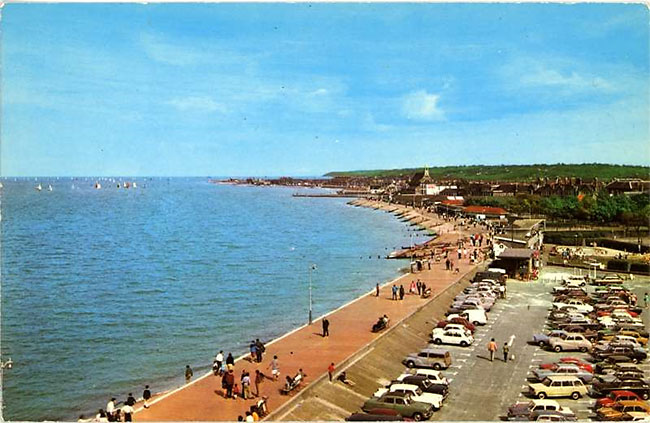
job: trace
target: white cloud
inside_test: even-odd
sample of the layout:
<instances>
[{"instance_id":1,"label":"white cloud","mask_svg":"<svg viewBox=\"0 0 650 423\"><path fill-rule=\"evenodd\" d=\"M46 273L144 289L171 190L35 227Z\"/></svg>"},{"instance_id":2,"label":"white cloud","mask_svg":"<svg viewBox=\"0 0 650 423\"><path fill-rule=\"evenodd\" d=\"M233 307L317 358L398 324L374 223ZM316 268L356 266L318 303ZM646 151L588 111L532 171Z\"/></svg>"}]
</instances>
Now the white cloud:
<instances>
[{"instance_id":1,"label":"white cloud","mask_svg":"<svg viewBox=\"0 0 650 423\"><path fill-rule=\"evenodd\" d=\"M188 97L176 98L166 102L180 111L217 112L224 113L228 110L223 104L215 102L212 98L205 96L190 96Z\"/></svg>"},{"instance_id":2,"label":"white cloud","mask_svg":"<svg viewBox=\"0 0 650 423\"><path fill-rule=\"evenodd\" d=\"M323 96L328 94L330 92L326 89L324 88L320 88L316 90L309 93L309 95L314 96Z\"/></svg>"},{"instance_id":3,"label":"white cloud","mask_svg":"<svg viewBox=\"0 0 650 423\"><path fill-rule=\"evenodd\" d=\"M549 68L539 67L530 72L523 75L520 80L522 84L534 86L544 86L573 88L579 90L608 90L612 87L606 80L598 76L592 75L586 75L580 74L574 71L564 72Z\"/></svg>"},{"instance_id":4,"label":"white cloud","mask_svg":"<svg viewBox=\"0 0 650 423\"><path fill-rule=\"evenodd\" d=\"M402 107L403 114L409 119L422 120L429 120L431 121L444 119L444 112L439 108L438 104L440 96L436 94L432 94L428 93L424 90L420 90L408 94L403 98Z\"/></svg>"}]
</instances>

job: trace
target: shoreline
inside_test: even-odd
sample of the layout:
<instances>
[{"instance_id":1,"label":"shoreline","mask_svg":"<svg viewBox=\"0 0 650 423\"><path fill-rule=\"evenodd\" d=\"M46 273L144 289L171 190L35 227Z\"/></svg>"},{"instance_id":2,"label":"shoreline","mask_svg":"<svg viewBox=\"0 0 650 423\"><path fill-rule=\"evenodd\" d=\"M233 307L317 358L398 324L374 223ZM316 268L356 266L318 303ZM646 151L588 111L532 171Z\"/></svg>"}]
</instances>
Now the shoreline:
<instances>
[{"instance_id":1,"label":"shoreline","mask_svg":"<svg viewBox=\"0 0 650 423\"><path fill-rule=\"evenodd\" d=\"M213 376L212 372L208 371L191 382L164 393L159 394L150 401L151 408L144 409L141 403L136 404L137 421L183 420L236 420L237 414L242 414L246 404L238 405L243 400L226 400L221 395L220 378ZM286 350L279 357L282 376L292 372L284 372L288 357L295 358L294 351L288 351L285 344L294 344L297 353L301 349L311 349L304 346L304 342L311 343L322 343L323 338L317 334L308 332L320 331L320 321L325 317L330 317L334 320L356 308L360 308L354 318L369 318L366 314L370 313L372 322L380 311L371 311L368 307L358 305L364 301L373 301L374 288L331 311L315 318L314 325L304 324L266 343L267 351L262 364L267 364L274 350ZM439 275L438 264L435 269L413 274L409 273L403 274L380 284L382 296L376 300L383 301L390 286L401 282L408 286L407 281L419 276L429 284L443 284L447 287L448 283L457 279L449 272ZM235 367L237 377L242 366L253 372L256 364L247 360L248 352L236 358ZM441 293L437 286L432 296L428 299L410 298L409 310L416 304L419 309L423 304L427 304ZM273 399L270 405L271 413L292 397L281 397L273 392L269 392ZM306 370L310 360L302 365L310 376L309 385L323 374L317 370ZM449 231L437 238L456 241L463 233ZM406 310L401 307L389 314L392 322L394 315L399 322L404 318L403 314ZM198 397L202 397L204 402L195 404L204 410L188 410L187 401L195 402ZM359 341L356 336L364 337L370 343L374 337L367 337L368 328L363 325L362 331L354 335L354 341ZM475 265L461 265L462 269L461 275L475 267ZM444 228L452 225L438 219L436 227ZM346 344L347 349L345 358L358 349ZM385 306L395 308L400 302L391 301ZM216 409L214 404L205 404L205 400L220 404ZM277 382L263 382L267 387ZM346 325L344 331L351 331ZM296 339L304 341L296 344ZM315 355L323 351L313 351ZM431 217L424 220L435 220ZM336 349L330 352L340 352ZM308 357L313 360L314 355Z\"/></svg>"}]
</instances>

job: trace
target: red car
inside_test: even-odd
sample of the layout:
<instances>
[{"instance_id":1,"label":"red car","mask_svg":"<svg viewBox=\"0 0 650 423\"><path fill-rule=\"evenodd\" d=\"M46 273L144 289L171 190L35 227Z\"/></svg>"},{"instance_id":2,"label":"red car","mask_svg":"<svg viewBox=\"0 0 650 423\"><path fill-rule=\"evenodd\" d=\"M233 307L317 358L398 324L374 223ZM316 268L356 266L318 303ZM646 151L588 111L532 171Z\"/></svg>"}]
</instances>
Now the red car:
<instances>
[{"instance_id":1,"label":"red car","mask_svg":"<svg viewBox=\"0 0 650 423\"><path fill-rule=\"evenodd\" d=\"M594 373L591 365L587 363L546 363L544 364L540 364L539 367L541 369L556 371L560 364L574 364L579 368L590 373Z\"/></svg>"},{"instance_id":2,"label":"red car","mask_svg":"<svg viewBox=\"0 0 650 423\"><path fill-rule=\"evenodd\" d=\"M471 332L474 333L476 327L466 319L460 317L456 317L449 320L446 320L438 322L437 325L438 328L443 328L452 323L455 324L460 324L462 325Z\"/></svg>"},{"instance_id":3,"label":"red car","mask_svg":"<svg viewBox=\"0 0 650 423\"><path fill-rule=\"evenodd\" d=\"M624 390L614 390L609 393L606 397L598 399L594 407L596 411L597 409L604 407L611 407L619 401L632 400L644 401L640 396L633 392Z\"/></svg>"},{"instance_id":4,"label":"red car","mask_svg":"<svg viewBox=\"0 0 650 423\"><path fill-rule=\"evenodd\" d=\"M597 312L597 316L600 317L607 316L611 315L612 311L611 309L609 310L601 310ZM638 313L628 310L624 308L623 309L632 317L637 317L639 316Z\"/></svg>"},{"instance_id":5,"label":"red car","mask_svg":"<svg viewBox=\"0 0 650 423\"><path fill-rule=\"evenodd\" d=\"M593 365L575 357L563 357L565 358L560 358L560 362L564 363L573 364L577 365L578 367L591 373L593 373L594 372Z\"/></svg>"}]
</instances>

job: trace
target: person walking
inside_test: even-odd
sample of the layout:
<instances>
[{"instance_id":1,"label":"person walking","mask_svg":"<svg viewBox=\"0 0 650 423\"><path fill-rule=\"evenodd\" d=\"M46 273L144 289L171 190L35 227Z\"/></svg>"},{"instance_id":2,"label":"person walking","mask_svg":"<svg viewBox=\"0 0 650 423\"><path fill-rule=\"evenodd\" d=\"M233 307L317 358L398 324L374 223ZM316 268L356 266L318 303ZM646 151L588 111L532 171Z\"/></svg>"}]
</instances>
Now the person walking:
<instances>
[{"instance_id":1,"label":"person walking","mask_svg":"<svg viewBox=\"0 0 650 423\"><path fill-rule=\"evenodd\" d=\"M256 370L255 373L255 380L254 378L255 387L256 393L255 391L255 396L258 397L260 396L259 384L263 382L264 378L262 374L259 370Z\"/></svg>"},{"instance_id":2,"label":"person walking","mask_svg":"<svg viewBox=\"0 0 650 423\"><path fill-rule=\"evenodd\" d=\"M418 296L421 296L422 292L422 282L418 278L416 285L418 293Z\"/></svg>"},{"instance_id":3,"label":"person walking","mask_svg":"<svg viewBox=\"0 0 650 423\"><path fill-rule=\"evenodd\" d=\"M234 358L232 355L232 353L229 353L226 359L226 363L228 370L230 370L234 368Z\"/></svg>"},{"instance_id":4,"label":"person walking","mask_svg":"<svg viewBox=\"0 0 650 423\"><path fill-rule=\"evenodd\" d=\"M488 342L487 348L489 352L490 356L490 361L493 361L495 352L497 351L498 347L496 343L494 338L493 337L489 343Z\"/></svg>"},{"instance_id":5,"label":"person walking","mask_svg":"<svg viewBox=\"0 0 650 423\"><path fill-rule=\"evenodd\" d=\"M398 290L395 284L394 286L393 284L392 289L392 300L397 300L397 292Z\"/></svg>"},{"instance_id":6,"label":"person walking","mask_svg":"<svg viewBox=\"0 0 650 423\"><path fill-rule=\"evenodd\" d=\"M233 390L235 382L235 380L234 371L231 369L226 372L223 377L223 381L222 386L225 385L226 391L226 398L232 398L233 396Z\"/></svg>"},{"instance_id":7,"label":"person walking","mask_svg":"<svg viewBox=\"0 0 650 423\"><path fill-rule=\"evenodd\" d=\"M399 292L399 296L400 300L403 300L405 293L405 291L403 285L400 285Z\"/></svg>"},{"instance_id":8,"label":"person walking","mask_svg":"<svg viewBox=\"0 0 650 423\"><path fill-rule=\"evenodd\" d=\"M650 298L648 293L647 291L644 295L644 308L648 308L648 303L650 302Z\"/></svg>"},{"instance_id":9,"label":"person walking","mask_svg":"<svg viewBox=\"0 0 650 423\"><path fill-rule=\"evenodd\" d=\"M143 392L144 408L149 408L148 400L149 401L151 397L151 392L149 388L149 385L145 385L145 388Z\"/></svg>"},{"instance_id":10,"label":"person walking","mask_svg":"<svg viewBox=\"0 0 650 423\"><path fill-rule=\"evenodd\" d=\"M322 327L323 331L322 334L323 337L328 337L329 335L329 327L330 323L328 319L327 318L323 318L322 323Z\"/></svg>"},{"instance_id":11,"label":"person walking","mask_svg":"<svg viewBox=\"0 0 650 423\"><path fill-rule=\"evenodd\" d=\"M374 296L379 297L380 290L379 283L376 283L376 295Z\"/></svg>"},{"instance_id":12,"label":"person walking","mask_svg":"<svg viewBox=\"0 0 650 423\"><path fill-rule=\"evenodd\" d=\"M335 370L335 367L333 362L331 362L327 369L328 371L329 381L332 382L333 378L333 374Z\"/></svg>"},{"instance_id":13,"label":"person walking","mask_svg":"<svg viewBox=\"0 0 650 423\"><path fill-rule=\"evenodd\" d=\"M508 356L510 347L509 346L507 342L505 342L503 346L503 350L504 362L507 363L508 361Z\"/></svg>"},{"instance_id":14,"label":"person walking","mask_svg":"<svg viewBox=\"0 0 650 423\"><path fill-rule=\"evenodd\" d=\"M268 367L272 369L272 375L276 381L278 380L280 372L279 373L279 368L278 359L277 355L274 355L273 359L270 363Z\"/></svg>"},{"instance_id":15,"label":"person walking","mask_svg":"<svg viewBox=\"0 0 650 423\"><path fill-rule=\"evenodd\" d=\"M189 383L190 382L193 375L193 372L189 365L186 365L185 372L185 383Z\"/></svg>"},{"instance_id":16,"label":"person walking","mask_svg":"<svg viewBox=\"0 0 650 423\"><path fill-rule=\"evenodd\" d=\"M250 343L249 347L250 355L250 361L253 362L256 360L257 354L257 347L255 342L254 340Z\"/></svg>"},{"instance_id":17,"label":"person walking","mask_svg":"<svg viewBox=\"0 0 650 423\"><path fill-rule=\"evenodd\" d=\"M219 351L215 358L215 366L218 370L218 374L221 375L222 371L222 366L224 358L223 353L223 351Z\"/></svg>"},{"instance_id":18,"label":"person walking","mask_svg":"<svg viewBox=\"0 0 650 423\"><path fill-rule=\"evenodd\" d=\"M245 373L241 381L242 387L242 398L245 400L251 398L250 387L251 379L250 381L250 376L248 372L245 372Z\"/></svg>"}]
</instances>

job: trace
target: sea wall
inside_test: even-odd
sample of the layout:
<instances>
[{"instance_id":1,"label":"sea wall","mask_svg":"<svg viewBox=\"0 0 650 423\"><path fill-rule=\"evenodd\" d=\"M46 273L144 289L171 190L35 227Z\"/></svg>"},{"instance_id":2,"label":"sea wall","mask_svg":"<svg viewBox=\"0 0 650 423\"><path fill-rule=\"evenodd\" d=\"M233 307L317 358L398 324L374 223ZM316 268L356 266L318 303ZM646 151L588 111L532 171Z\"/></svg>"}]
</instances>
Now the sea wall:
<instances>
[{"instance_id":1,"label":"sea wall","mask_svg":"<svg viewBox=\"0 0 650 423\"><path fill-rule=\"evenodd\" d=\"M330 383L326 374L321 377L296 394L293 399L272 412L265 420L299 421L330 420L343 420L352 413L359 411L362 404L379 388L387 384L402 372L404 365L400 362L407 354L418 351L426 346L430 334L437 321L444 319L446 311L453 298L467 286L476 272L487 267L487 263L468 272L457 282L438 294L432 301L422 306L400 322L393 325L380 337L367 344L355 354L341 363L335 363L336 367L335 377L342 371L346 371L347 377L355 383L354 388L339 382Z\"/></svg>"}]
</instances>

